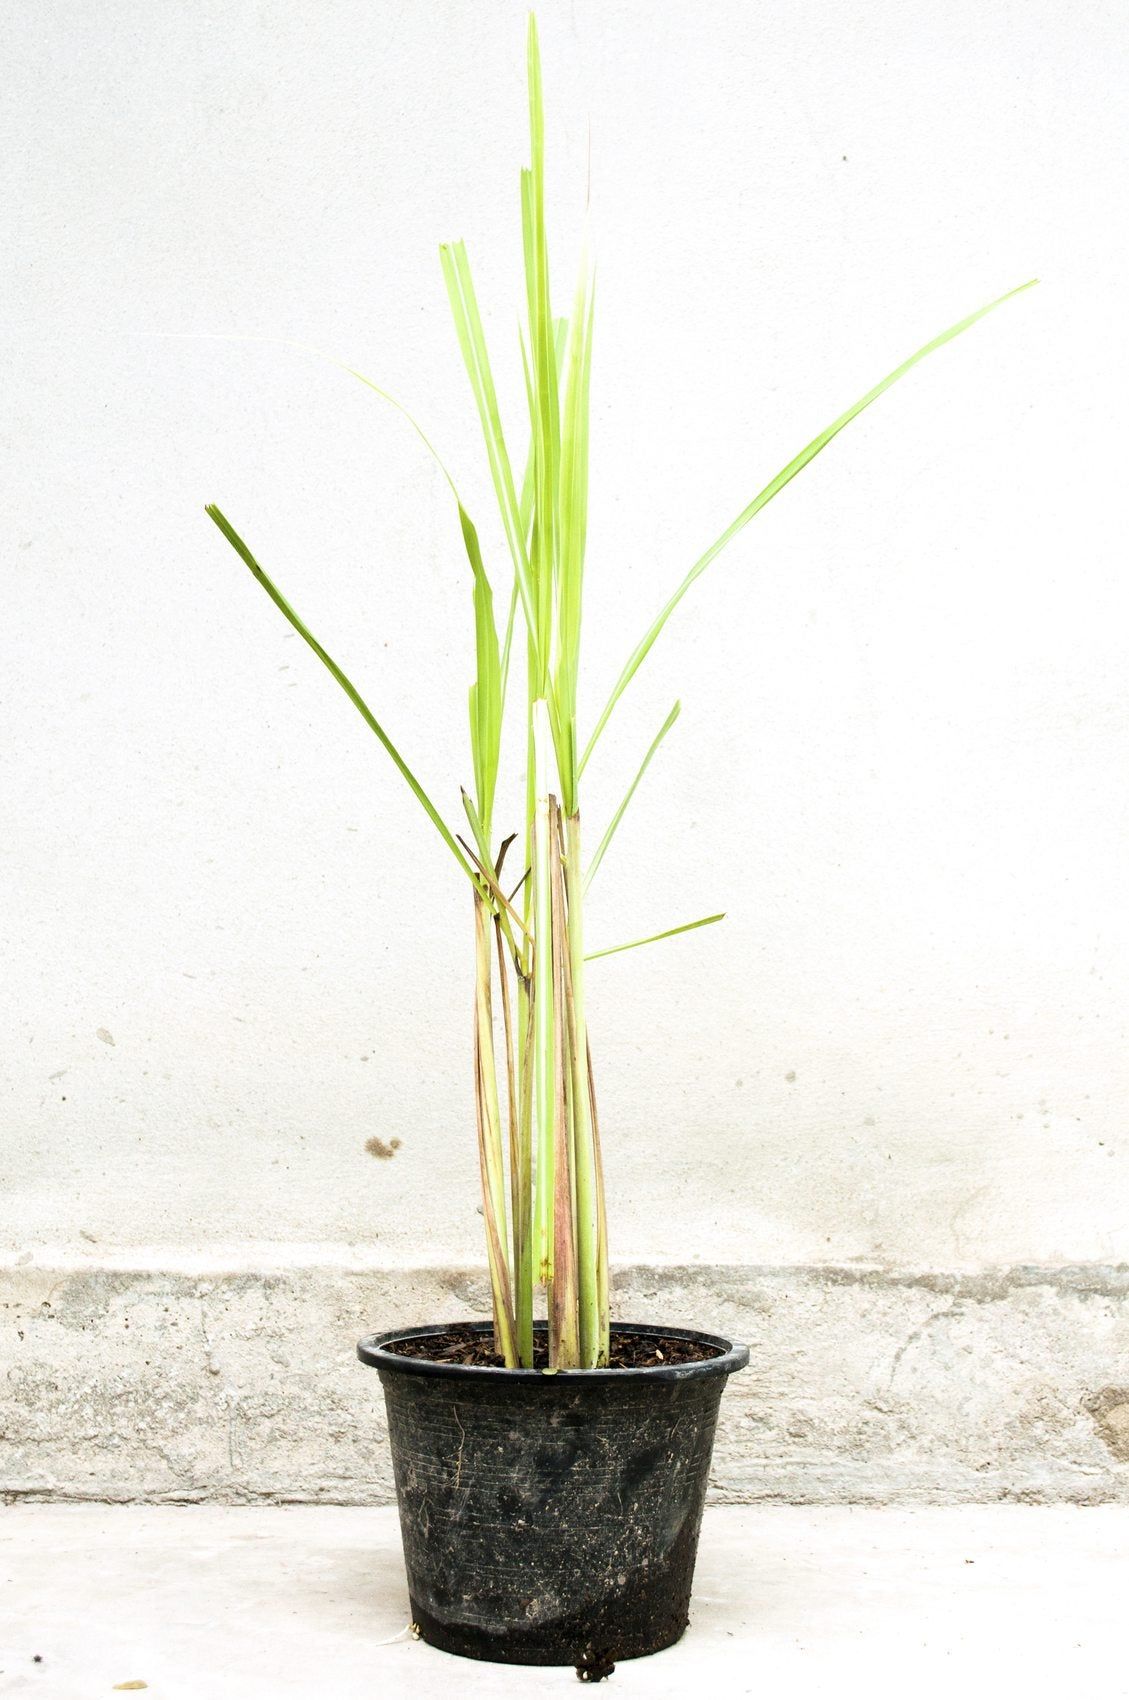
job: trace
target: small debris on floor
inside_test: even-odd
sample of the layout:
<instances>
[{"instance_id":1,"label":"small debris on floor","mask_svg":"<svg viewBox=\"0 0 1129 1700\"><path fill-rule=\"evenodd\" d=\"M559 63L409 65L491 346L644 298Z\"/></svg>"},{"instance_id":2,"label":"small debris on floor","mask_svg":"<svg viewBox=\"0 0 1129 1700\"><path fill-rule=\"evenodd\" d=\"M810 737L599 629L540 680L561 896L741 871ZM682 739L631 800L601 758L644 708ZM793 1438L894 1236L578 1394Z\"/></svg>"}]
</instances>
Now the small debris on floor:
<instances>
[{"instance_id":1,"label":"small debris on floor","mask_svg":"<svg viewBox=\"0 0 1129 1700\"><path fill-rule=\"evenodd\" d=\"M601 1655L593 1655L576 1666L576 1674L579 1681L588 1683L606 1680L614 1673L615 1665L613 1661Z\"/></svg>"}]
</instances>

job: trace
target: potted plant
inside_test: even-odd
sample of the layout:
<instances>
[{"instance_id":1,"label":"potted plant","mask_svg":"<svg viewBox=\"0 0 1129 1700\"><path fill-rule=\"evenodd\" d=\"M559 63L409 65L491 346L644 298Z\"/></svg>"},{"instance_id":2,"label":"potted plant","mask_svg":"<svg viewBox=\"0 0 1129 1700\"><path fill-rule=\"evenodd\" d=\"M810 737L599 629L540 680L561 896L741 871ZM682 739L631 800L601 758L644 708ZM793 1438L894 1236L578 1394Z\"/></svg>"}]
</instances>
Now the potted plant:
<instances>
[{"instance_id":1,"label":"potted plant","mask_svg":"<svg viewBox=\"0 0 1129 1700\"><path fill-rule=\"evenodd\" d=\"M756 495L692 567L635 645L595 723L584 734L578 711L587 508L589 384L593 341L593 272L584 255L567 320L552 311L544 186L544 124L537 30L532 16L527 40L531 163L520 175L527 325L522 337L530 441L523 474L510 456L466 251L460 241L439 250L459 344L473 391L509 554L507 591L500 611L475 527L446 468L470 574L476 665L468 699L473 787L460 793L465 823L458 830L424 790L380 721L274 584L218 506L206 510L257 580L336 680L398 767L465 880L474 935L474 1094L492 1318L481 1322L398 1329L362 1339L358 1356L379 1371L385 1392L413 1616L425 1640L459 1654L512 1662L574 1664L584 1676L675 1642L684 1629L718 1405L727 1377L747 1363L747 1348L711 1334L611 1321L608 1230L585 992L592 959L722 920L712 914L606 950L590 951L584 928L584 895L648 765L679 713L671 710L587 859L581 841L583 775L611 714L687 590L751 519L849 423L919 361L1019 291L996 300L927 342L817 436ZM501 792L502 727L517 675L523 689L525 772Z\"/></svg>"}]
</instances>

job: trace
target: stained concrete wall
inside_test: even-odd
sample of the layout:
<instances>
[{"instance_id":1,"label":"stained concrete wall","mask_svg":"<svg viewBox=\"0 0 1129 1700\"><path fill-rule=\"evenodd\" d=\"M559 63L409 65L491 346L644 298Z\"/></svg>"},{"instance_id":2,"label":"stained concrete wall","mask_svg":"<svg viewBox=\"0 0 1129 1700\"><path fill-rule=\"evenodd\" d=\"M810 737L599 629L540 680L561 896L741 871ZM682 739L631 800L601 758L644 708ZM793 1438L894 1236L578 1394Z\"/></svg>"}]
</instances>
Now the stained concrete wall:
<instances>
[{"instance_id":1,"label":"stained concrete wall","mask_svg":"<svg viewBox=\"0 0 1129 1700\"><path fill-rule=\"evenodd\" d=\"M1044 281L885 396L709 570L640 674L591 765L585 815L598 833L676 694L685 707L592 889L594 946L725 908L724 926L594 965L590 996L620 1269L692 1268L692 1285L621 1274L623 1306L748 1331L759 1371L735 1405L718 1491L809 1496L1124 1493L1128 1222L1125 583L1120 519L1125 15L1113 4L770 4L542 6L560 300L566 300L590 155L599 292L585 714L590 719L648 618L698 553L796 448L927 335L1033 273ZM243 336L299 339L360 367L415 409L453 470L501 578L502 547L435 258L440 238L468 240L512 431L519 433L517 168L523 159L523 12L510 4L40 4L0 19L6 83L0 168L13 225L0 262L6 503L3 695L4 1207L5 1487L59 1493L376 1493L372 1390L347 1363L347 1335L435 1303L482 1260L468 1082L469 916L457 873L364 727L250 581L200 511L217 499L372 701L450 815L468 770L462 719L471 663L468 586L448 491L404 421L327 361ZM233 1298L238 1325L196 1311L195 1280ZM899 1415L865 1416L892 1363ZM332 1446L312 1431L324 1405L349 1414ZM251 1409L238 1480L225 1447Z\"/></svg>"},{"instance_id":2,"label":"stained concrete wall","mask_svg":"<svg viewBox=\"0 0 1129 1700\"><path fill-rule=\"evenodd\" d=\"M1129 1501L1129 1271L1024 1268L961 1277L871 1269L635 1265L617 1270L617 1295L625 1313L639 1319L711 1324L751 1343L750 1368L730 1383L722 1408L710 1486L715 1500L812 1502ZM393 1492L382 1401L375 1374L356 1364L351 1343L377 1317L408 1323L483 1315L489 1286L479 1270L393 1270L359 1260L348 1267L271 1268L259 1255L249 1267L197 1270L21 1268L6 1283L9 1365L0 1389L0 1422L6 1437L2 1492L16 1496L141 1500L388 1502Z\"/></svg>"}]
</instances>

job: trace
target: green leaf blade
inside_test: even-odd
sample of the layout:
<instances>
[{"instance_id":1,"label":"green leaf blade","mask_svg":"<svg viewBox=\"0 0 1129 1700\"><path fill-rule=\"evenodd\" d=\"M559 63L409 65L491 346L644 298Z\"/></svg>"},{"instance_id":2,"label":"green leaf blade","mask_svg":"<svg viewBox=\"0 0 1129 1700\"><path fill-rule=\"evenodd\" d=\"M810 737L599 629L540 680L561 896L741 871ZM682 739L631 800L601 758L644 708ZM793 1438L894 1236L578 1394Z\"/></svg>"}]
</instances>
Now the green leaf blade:
<instances>
[{"instance_id":1,"label":"green leaf blade","mask_svg":"<svg viewBox=\"0 0 1129 1700\"><path fill-rule=\"evenodd\" d=\"M457 242L440 246L440 256L457 335L476 404L500 514L514 570L516 584L529 620L533 614L533 591L525 535L480 314L464 243Z\"/></svg>"},{"instance_id":2,"label":"green leaf blade","mask_svg":"<svg viewBox=\"0 0 1129 1700\"><path fill-rule=\"evenodd\" d=\"M679 717L681 710L681 702L677 700L651 744L638 770L602 838L593 857L584 879L584 892L586 892L612 840L620 822L651 762L660 745Z\"/></svg>"},{"instance_id":3,"label":"green leaf blade","mask_svg":"<svg viewBox=\"0 0 1129 1700\"><path fill-rule=\"evenodd\" d=\"M1034 286L1038 280L1031 279L957 322L919 348L821 432L762 489L693 566L647 630L626 663L588 741L579 768L583 770L618 701L685 594L728 543L852 421L928 355L960 335L1001 305Z\"/></svg>"},{"instance_id":4,"label":"green leaf blade","mask_svg":"<svg viewBox=\"0 0 1129 1700\"><path fill-rule=\"evenodd\" d=\"M207 504L205 511L280 611L322 662L379 740L464 872L478 889L477 877L458 846L457 842L428 795L360 694L342 670L314 636L270 578L217 505Z\"/></svg>"},{"instance_id":5,"label":"green leaf blade","mask_svg":"<svg viewBox=\"0 0 1129 1700\"><path fill-rule=\"evenodd\" d=\"M587 954L584 960L588 962L660 941L719 922L725 918L725 911L682 924L655 934Z\"/></svg>"},{"instance_id":6,"label":"green leaf blade","mask_svg":"<svg viewBox=\"0 0 1129 1700\"><path fill-rule=\"evenodd\" d=\"M476 529L460 503L459 514L464 544L473 575L473 603L476 649L476 677L470 692L470 737L479 816L489 836L499 763L503 712L503 687L501 657L490 583L484 567Z\"/></svg>"},{"instance_id":7,"label":"green leaf blade","mask_svg":"<svg viewBox=\"0 0 1129 1700\"><path fill-rule=\"evenodd\" d=\"M559 519L557 509L560 451L560 412L555 349L556 331L551 305L544 176L544 117L540 60L536 20L529 15L527 54L529 99L530 165L521 175L523 247L529 331L529 357L531 416L535 451L534 508L532 560L535 619L534 646L540 665L535 694L548 696L553 597L559 554Z\"/></svg>"},{"instance_id":8,"label":"green leaf blade","mask_svg":"<svg viewBox=\"0 0 1129 1700\"><path fill-rule=\"evenodd\" d=\"M566 371L558 498L560 548L557 587L557 635L554 688L562 730L562 746L557 753L566 814L577 808L576 708L580 650L584 568L588 514L589 409L594 289L586 250L581 262L570 326Z\"/></svg>"}]
</instances>

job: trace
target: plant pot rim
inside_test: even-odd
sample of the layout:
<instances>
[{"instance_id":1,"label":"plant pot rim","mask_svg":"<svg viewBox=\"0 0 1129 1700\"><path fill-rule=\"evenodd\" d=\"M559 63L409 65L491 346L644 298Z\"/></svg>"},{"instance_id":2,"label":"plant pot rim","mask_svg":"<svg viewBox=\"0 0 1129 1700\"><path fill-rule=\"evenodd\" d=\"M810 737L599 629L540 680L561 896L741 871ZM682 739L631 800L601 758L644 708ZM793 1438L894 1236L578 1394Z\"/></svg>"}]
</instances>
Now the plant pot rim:
<instances>
[{"instance_id":1,"label":"plant pot rim","mask_svg":"<svg viewBox=\"0 0 1129 1700\"><path fill-rule=\"evenodd\" d=\"M518 1368L451 1363L403 1355L388 1348L394 1342L442 1335L455 1328L470 1329L482 1334L492 1331L491 1321L462 1321L394 1329L363 1337L356 1346L359 1361L382 1372L440 1377L456 1381L501 1379L509 1383L551 1385L566 1381L587 1385L637 1379L673 1382L695 1377L726 1376L745 1367L750 1357L747 1345L698 1330L663 1325L613 1322L611 1333L688 1340L714 1349L714 1356L688 1363L625 1368L562 1369ZM544 1332L544 1323L534 1325L538 1332Z\"/></svg>"}]
</instances>

